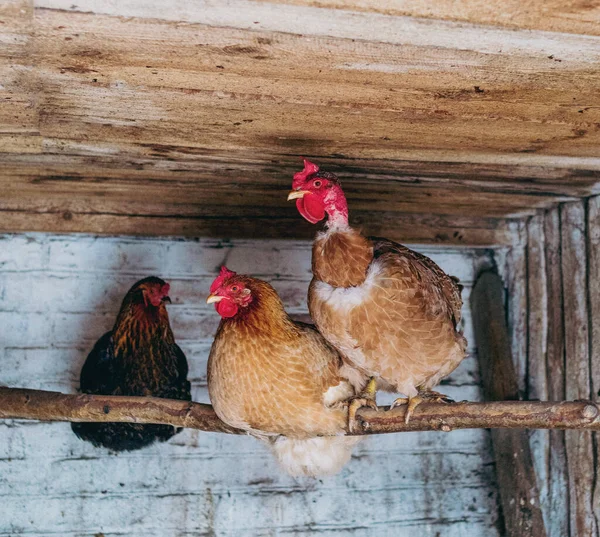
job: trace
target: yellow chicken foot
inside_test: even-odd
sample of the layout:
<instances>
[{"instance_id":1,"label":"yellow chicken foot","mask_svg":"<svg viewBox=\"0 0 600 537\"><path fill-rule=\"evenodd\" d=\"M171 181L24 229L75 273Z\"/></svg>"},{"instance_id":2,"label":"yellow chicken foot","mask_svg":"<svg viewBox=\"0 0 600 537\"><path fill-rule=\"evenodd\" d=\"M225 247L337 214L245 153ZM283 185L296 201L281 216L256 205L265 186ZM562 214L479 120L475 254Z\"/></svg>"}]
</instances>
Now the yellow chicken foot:
<instances>
[{"instance_id":1,"label":"yellow chicken foot","mask_svg":"<svg viewBox=\"0 0 600 537\"><path fill-rule=\"evenodd\" d=\"M419 391L418 395L412 397L396 399L391 405L390 410L398 406L406 404L407 408L405 418L405 423L408 424L415 408L423 402L440 403L451 403L455 401L444 394L429 390L424 391Z\"/></svg>"},{"instance_id":2,"label":"yellow chicken foot","mask_svg":"<svg viewBox=\"0 0 600 537\"><path fill-rule=\"evenodd\" d=\"M376 395L377 385L375 377L371 377L369 381L361 393L357 396L353 397L348 400L348 428L350 432L356 432L359 428L356 421L356 414L359 409L363 407L369 407L377 411L378 409L376 402Z\"/></svg>"}]
</instances>

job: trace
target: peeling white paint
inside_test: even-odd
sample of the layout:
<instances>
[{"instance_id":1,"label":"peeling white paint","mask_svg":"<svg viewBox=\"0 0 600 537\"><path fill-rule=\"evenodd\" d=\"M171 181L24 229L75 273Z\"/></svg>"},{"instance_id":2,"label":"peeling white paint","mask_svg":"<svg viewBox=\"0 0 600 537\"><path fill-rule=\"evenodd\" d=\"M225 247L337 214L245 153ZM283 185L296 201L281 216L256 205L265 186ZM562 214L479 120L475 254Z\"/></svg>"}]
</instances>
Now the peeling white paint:
<instances>
[{"instance_id":1,"label":"peeling white paint","mask_svg":"<svg viewBox=\"0 0 600 537\"><path fill-rule=\"evenodd\" d=\"M115 455L76 439L68 424L0 420L0 537L42 537L188 537L201 535L247 537L279 536L376 537L498 537L493 460L486 430L379 435L363 442L341 475L319 481L286 477L266 449L254 439L187 430L169 441L134 453ZM33 234L0 236L0 384L75 392L81 365L92 344L113 322L123 294L137 279L154 273L172 284L170 316L175 335L188 358L194 399L206 403L206 360L218 317L203 301L218 266L223 263L240 272L251 272L272 282L293 314L306 313L306 292L310 276L310 242L137 239ZM464 280L466 305L473 275L473 253L467 250L424 248L442 267ZM473 356L467 358L442 389L456 399L479 399L477 362ZM465 311L467 338L471 332L469 310ZM379 403L389 403L393 395L379 395Z\"/></svg>"}]
</instances>

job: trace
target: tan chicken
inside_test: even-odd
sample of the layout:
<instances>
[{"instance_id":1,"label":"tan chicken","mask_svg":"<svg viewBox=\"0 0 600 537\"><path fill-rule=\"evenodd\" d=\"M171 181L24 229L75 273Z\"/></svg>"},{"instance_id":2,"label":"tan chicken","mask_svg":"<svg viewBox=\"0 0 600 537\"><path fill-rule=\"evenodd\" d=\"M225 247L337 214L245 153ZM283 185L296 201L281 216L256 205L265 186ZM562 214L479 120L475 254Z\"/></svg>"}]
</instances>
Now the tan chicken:
<instances>
[{"instance_id":1,"label":"tan chicken","mask_svg":"<svg viewBox=\"0 0 600 537\"><path fill-rule=\"evenodd\" d=\"M461 287L456 279L445 274L431 259L387 239L365 237L349 226L347 201L335 174L320 171L317 165L305 160L305 169L294 176L293 187L287 200L294 199L301 215L313 224L328 216L324 231L318 233L313 246L312 267L314 276L309 289L309 309L318 329L341 353L345 361L353 367L364 383L368 377L375 377L378 388L403 394L408 398L397 399L394 404L408 403L405 419L407 423L415 407L423 400L442 402L449 401L448 397L430 390L457 367L466 355L466 341L458 327L461 317ZM351 421L356 407L351 412Z\"/></svg>"},{"instance_id":2,"label":"tan chicken","mask_svg":"<svg viewBox=\"0 0 600 537\"><path fill-rule=\"evenodd\" d=\"M226 423L267 442L284 469L292 475L320 476L336 474L350 458L352 449L360 439L343 436L348 413L346 401L355 394L351 384L343 378L342 361L338 352L311 326L291 320L275 290L266 282L232 272L224 267L212 285L207 303L214 303L218 313L222 318L211 349L208 366L208 384L210 398L216 413Z\"/></svg>"}]
</instances>

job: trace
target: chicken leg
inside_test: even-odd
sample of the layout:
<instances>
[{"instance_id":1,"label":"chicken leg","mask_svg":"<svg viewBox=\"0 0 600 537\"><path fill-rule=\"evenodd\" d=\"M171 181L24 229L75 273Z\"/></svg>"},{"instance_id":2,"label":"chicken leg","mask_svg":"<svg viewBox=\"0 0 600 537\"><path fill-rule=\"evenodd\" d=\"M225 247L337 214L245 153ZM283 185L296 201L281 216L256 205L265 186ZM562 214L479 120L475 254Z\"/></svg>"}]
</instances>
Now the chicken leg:
<instances>
[{"instance_id":1,"label":"chicken leg","mask_svg":"<svg viewBox=\"0 0 600 537\"><path fill-rule=\"evenodd\" d=\"M371 377L369 381L361 393L357 396L353 397L348 400L348 426L349 432L356 432L358 429L356 419L356 414L359 409L363 407L369 407L377 411L378 409L376 402L376 395L377 385L375 377Z\"/></svg>"},{"instance_id":2,"label":"chicken leg","mask_svg":"<svg viewBox=\"0 0 600 537\"><path fill-rule=\"evenodd\" d=\"M390 410L398 406L406 404L407 408L405 418L405 423L409 423L411 417L416 407L423 402L440 403L451 403L455 401L444 394L430 390L420 390L416 396L404 398L399 398L394 401L390 407Z\"/></svg>"}]
</instances>

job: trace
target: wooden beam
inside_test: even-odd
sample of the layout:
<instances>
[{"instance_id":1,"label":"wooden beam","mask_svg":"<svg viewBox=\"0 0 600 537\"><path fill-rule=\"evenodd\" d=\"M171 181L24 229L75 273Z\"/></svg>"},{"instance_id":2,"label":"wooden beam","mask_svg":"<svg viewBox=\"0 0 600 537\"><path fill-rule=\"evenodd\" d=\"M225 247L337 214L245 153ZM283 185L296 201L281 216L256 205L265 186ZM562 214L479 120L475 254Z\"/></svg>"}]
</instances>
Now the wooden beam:
<instances>
[{"instance_id":1,"label":"wooden beam","mask_svg":"<svg viewBox=\"0 0 600 537\"><path fill-rule=\"evenodd\" d=\"M559 208L545 212L544 219L544 253L546 270L548 331L546 345L547 379L548 397L551 401L565 400L565 359L561 249L560 217ZM562 537L569 536L570 508L570 497L565 440L565 433L561 431L550 431L549 438L548 499L547 512L551 515L548 519L548 537Z\"/></svg>"},{"instance_id":2,"label":"wooden beam","mask_svg":"<svg viewBox=\"0 0 600 537\"><path fill-rule=\"evenodd\" d=\"M566 385L566 398L571 399L590 399L590 381L589 320L587 288L587 262L586 223L584 202L567 203L560 208L561 224L561 250L566 364L565 371ZM598 530L593 508L594 475L595 473L593 447L591 434L571 431L566 433L566 444L570 497L570 519L571 535L579 537L596 537Z\"/></svg>"},{"instance_id":3,"label":"wooden beam","mask_svg":"<svg viewBox=\"0 0 600 537\"><path fill-rule=\"evenodd\" d=\"M517 379L513 363L504 307L504 287L501 279L496 273L484 272L479 277L472 291L471 298L475 337L480 360L484 395L488 400L499 401L518 398L519 393ZM523 431L495 430L491 432L503 513L507 532L512 537L531 536L542 537L546 536L533 463L527 433Z\"/></svg>"}]
</instances>

